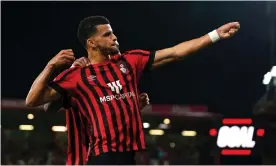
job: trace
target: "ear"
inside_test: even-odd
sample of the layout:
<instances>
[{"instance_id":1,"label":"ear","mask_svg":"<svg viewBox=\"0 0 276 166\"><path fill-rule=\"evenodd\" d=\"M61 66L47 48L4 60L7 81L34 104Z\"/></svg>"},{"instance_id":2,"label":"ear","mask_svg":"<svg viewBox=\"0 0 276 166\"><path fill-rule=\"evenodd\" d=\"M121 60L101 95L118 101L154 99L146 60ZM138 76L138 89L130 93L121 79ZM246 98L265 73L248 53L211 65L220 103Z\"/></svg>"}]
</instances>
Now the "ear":
<instances>
[{"instance_id":1,"label":"ear","mask_svg":"<svg viewBox=\"0 0 276 166\"><path fill-rule=\"evenodd\" d=\"M87 40L86 44L87 42L87 46L94 48L96 48L96 44L94 40L91 38L87 39Z\"/></svg>"}]
</instances>

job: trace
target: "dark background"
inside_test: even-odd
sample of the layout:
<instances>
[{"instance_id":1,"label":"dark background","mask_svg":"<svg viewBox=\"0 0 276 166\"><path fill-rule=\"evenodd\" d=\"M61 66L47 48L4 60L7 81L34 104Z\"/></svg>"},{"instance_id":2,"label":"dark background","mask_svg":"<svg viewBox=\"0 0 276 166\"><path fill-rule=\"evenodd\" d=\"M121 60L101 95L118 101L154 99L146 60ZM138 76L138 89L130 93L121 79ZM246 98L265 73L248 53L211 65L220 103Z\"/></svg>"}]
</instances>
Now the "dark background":
<instances>
[{"instance_id":1,"label":"dark background","mask_svg":"<svg viewBox=\"0 0 276 166\"><path fill-rule=\"evenodd\" d=\"M271 3L275 6L275 2L253 2L1 2L2 8L2 98L25 98L34 80L51 58L62 49L72 48L77 58L86 55L86 51L79 42L76 35L78 24L85 17L92 15L104 15L109 19L120 44L122 52L126 50L139 48L150 50L166 48L187 40L199 37L228 22L239 21L241 25L239 33L229 40L221 41L191 56L180 62L171 64L154 71L143 79L140 90L148 93L152 104L207 104L211 111L233 116L248 116L252 111L252 106L265 92L265 87L262 83L263 75L271 69L270 54L271 42L270 25L271 19L267 11L267 4Z\"/></svg>"}]
</instances>

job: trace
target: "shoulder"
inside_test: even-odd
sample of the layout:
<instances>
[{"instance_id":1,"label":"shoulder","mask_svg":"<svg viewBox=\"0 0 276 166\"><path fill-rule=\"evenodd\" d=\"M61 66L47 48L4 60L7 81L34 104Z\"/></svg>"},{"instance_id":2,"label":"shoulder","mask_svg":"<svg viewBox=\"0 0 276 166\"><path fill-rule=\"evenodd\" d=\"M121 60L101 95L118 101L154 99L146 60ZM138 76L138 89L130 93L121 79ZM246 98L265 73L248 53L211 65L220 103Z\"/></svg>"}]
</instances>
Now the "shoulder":
<instances>
[{"instance_id":1,"label":"shoulder","mask_svg":"<svg viewBox=\"0 0 276 166\"><path fill-rule=\"evenodd\" d=\"M55 79L56 80L62 80L68 77L72 77L76 75L78 74L76 73L79 73L81 69L81 67L75 66L77 67L72 67L65 70L58 75Z\"/></svg>"},{"instance_id":2,"label":"shoulder","mask_svg":"<svg viewBox=\"0 0 276 166\"><path fill-rule=\"evenodd\" d=\"M141 49L134 49L127 51L124 53L122 54L126 56L129 55L142 55L140 56L146 55L146 56L150 54L150 51Z\"/></svg>"}]
</instances>

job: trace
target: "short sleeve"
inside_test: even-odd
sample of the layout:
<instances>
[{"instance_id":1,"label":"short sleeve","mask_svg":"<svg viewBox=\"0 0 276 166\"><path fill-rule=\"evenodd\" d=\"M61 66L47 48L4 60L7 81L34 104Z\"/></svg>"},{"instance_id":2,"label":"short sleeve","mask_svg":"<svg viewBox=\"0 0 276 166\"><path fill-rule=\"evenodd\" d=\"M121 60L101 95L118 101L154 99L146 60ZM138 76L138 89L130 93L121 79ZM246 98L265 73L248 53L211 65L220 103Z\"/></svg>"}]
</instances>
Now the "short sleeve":
<instances>
[{"instance_id":1,"label":"short sleeve","mask_svg":"<svg viewBox=\"0 0 276 166\"><path fill-rule=\"evenodd\" d=\"M78 81L79 76L79 72L78 72L79 67L73 67L75 68L70 68L64 71L57 76L54 80L49 83L49 87L50 86L58 92L63 96L66 96L75 89Z\"/></svg>"},{"instance_id":2,"label":"short sleeve","mask_svg":"<svg viewBox=\"0 0 276 166\"><path fill-rule=\"evenodd\" d=\"M149 71L154 61L155 53L155 51L150 51L137 49L135 50L128 51L124 54L124 58L130 63L136 67L138 72L139 73L141 74L143 72Z\"/></svg>"}]
</instances>

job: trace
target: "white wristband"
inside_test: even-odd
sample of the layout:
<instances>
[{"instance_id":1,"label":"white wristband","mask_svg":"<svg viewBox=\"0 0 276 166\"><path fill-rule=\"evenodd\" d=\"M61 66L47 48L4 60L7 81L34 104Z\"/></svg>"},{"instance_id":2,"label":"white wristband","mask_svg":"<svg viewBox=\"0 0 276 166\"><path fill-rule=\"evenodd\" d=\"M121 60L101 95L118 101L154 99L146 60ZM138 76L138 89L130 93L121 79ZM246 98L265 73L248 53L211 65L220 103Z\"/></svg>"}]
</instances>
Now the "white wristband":
<instances>
[{"instance_id":1,"label":"white wristband","mask_svg":"<svg viewBox=\"0 0 276 166\"><path fill-rule=\"evenodd\" d=\"M214 31L208 33L208 35L213 43L214 43L220 40L220 37L216 30L212 30Z\"/></svg>"}]
</instances>

